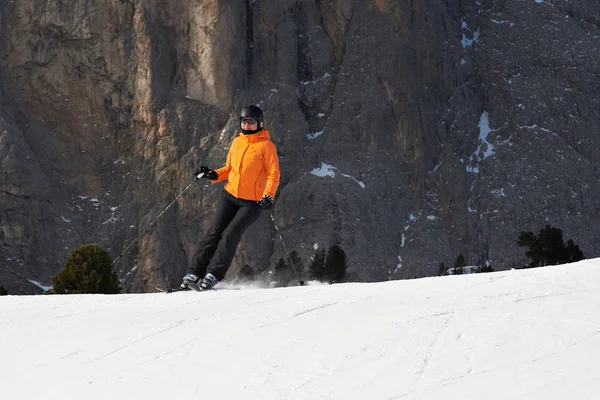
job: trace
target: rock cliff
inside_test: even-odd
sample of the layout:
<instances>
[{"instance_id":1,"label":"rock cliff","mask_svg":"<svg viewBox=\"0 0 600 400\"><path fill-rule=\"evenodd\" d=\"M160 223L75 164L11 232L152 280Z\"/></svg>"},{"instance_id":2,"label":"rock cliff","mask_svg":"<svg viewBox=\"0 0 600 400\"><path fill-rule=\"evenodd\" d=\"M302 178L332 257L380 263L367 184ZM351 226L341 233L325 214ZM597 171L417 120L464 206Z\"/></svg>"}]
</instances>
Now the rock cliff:
<instances>
[{"instance_id":1,"label":"rock cliff","mask_svg":"<svg viewBox=\"0 0 600 400\"><path fill-rule=\"evenodd\" d=\"M191 181L198 165L223 166L230 141L237 135L237 112L249 102L265 109L266 124L278 148L283 177L273 213L286 243L307 261L317 246L341 245L349 255L349 280L374 281L437 275L439 263L451 264L460 253L472 264L490 261L496 269L525 265L524 249L516 247L517 233L550 224L560 228L590 257L597 256L600 231L594 219L600 212L600 134L600 4L595 0L484 0L364 0L287 0L226 2L218 0L165 1L157 0L0 0L0 244L0 283L12 293L31 293L35 288L25 278L47 285L73 249L85 243L98 242L115 258ZM221 186L197 181L123 256L116 267L129 292L149 291L155 283L177 283L195 254L199 237L206 230ZM259 273L267 271L284 252L266 215L246 232L229 275L233 276L246 264Z\"/></svg>"}]
</instances>

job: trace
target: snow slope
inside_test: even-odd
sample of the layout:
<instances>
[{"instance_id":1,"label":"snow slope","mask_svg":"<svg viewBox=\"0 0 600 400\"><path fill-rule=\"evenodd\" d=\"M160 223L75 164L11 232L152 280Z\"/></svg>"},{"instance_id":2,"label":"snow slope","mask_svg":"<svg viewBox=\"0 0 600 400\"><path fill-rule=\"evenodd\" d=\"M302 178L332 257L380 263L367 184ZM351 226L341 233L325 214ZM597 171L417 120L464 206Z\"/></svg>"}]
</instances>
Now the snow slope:
<instances>
[{"instance_id":1,"label":"snow slope","mask_svg":"<svg viewBox=\"0 0 600 400\"><path fill-rule=\"evenodd\" d=\"M0 297L0 397L7 399L459 399L600 399L600 258L558 267L380 283L324 285L278 289L252 289L166 294Z\"/></svg>"}]
</instances>

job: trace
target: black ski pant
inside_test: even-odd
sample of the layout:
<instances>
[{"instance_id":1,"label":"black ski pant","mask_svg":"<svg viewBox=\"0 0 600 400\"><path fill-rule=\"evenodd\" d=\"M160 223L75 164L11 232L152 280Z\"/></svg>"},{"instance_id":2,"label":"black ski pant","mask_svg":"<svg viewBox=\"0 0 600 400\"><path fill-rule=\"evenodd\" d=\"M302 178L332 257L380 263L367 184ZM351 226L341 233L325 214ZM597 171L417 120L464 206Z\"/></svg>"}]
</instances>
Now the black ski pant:
<instances>
[{"instance_id":1,"label":"black ski pant","mask_svg":"<svg viewBox=\"0 0 600 400\"><path fill-rule=\"evenodd\" d=\"M260 217L262 210L256 201L252 201L239 199L224 190L220 198L210 228L199 245L197 262L195 268L190 267L189 272L201 277L209 272L219 280L223 279L232 261L241 238L246 229Z\"/></svg>"}]
</instances>

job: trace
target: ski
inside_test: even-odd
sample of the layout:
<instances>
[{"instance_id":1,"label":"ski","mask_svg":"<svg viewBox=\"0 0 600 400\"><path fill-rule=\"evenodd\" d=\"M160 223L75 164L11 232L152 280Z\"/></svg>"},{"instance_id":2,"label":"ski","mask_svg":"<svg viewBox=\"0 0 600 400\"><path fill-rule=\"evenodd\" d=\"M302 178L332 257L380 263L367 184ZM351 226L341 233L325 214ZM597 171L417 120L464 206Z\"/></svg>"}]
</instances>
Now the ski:
<instances>
[{"instance_id":1,"label":"ski","mask_svg":"<svg viewBox=\"0 0 600 400\"><path fill-rule=\"evenodd\" d=\"M176 288L169 288L163 285L156 285L155 288L158 291L165 293L172 293L182 291L186 291L186 289Z\"/></svg>"},{"instance_id":2,"label":"ski","mask_svg":"<svg viewBox=\"0 0 600 400\"><path fill-rule=\"evenodd\" d=\"M170 293L190 291L192 290L197 292L201 292L208 291L201 288L198 284L192 283L188 283L188 289L183 289L179 287L175 288L169 288L165 286L160 284L155 286L155 290L168 294ZM231 290L240 290L240 288L223 288L219 287L217 288L213 287L210 291Z\"/></svg>"},{"instance_id":3,"label":"ski","mask_svg":"<svg viewBox=\"0 0 600 400\"><path fill-rule=\"evenodd\" d=\"M194 283L188 283L188 287L197 292L201 292L204 291L198 284Z\"/></svg>"}]
</instances>

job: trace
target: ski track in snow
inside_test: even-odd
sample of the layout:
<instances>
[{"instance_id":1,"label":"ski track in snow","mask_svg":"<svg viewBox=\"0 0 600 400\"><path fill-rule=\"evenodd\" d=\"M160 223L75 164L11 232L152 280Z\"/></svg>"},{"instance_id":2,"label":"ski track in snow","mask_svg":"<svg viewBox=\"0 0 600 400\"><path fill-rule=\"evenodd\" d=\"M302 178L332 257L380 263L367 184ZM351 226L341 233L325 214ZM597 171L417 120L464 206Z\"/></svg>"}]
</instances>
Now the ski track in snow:
<instances>
[{"instance_id":1,"label":"ski track in snow","mask_svg":"<svg viewBox=\"0 0 600 400\"><path fill-rule=\"evenodd\" d=\"M414 391L414 386L417 386L421 392L426 386L427 379L427 374L429 367L442 345L446 343L444 336L448 330L455 315L450 314L447 319L443 321L443 325L439 331L434 336L432 343L427 346L429 349L425 355L422 366L416 373L417 377L415 383L411 387L410 393Z\"/></svg>"},{"instance_id":2,"label":"ski track in snow","mask_svg":"<svg viewBox=\"0 0 600 400\"><path fill-rule=\"evenodd\" d=\"M566 266L378 283L324 285L274 289L243 288L202 293L54 296L0 296L0 352L6 362L0 364L0 392L9 399L161 399L168 398L281 399L499 399L534 399L595 398L600 389L596 373L600 364L600 258ZM22 391L35 382L34 390Z\"/></svg>"}]
</instances>

